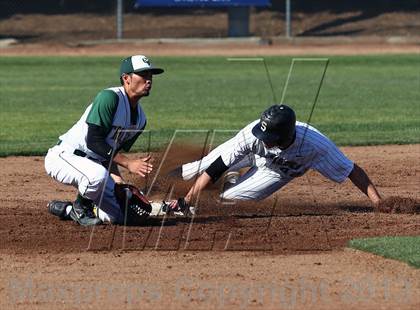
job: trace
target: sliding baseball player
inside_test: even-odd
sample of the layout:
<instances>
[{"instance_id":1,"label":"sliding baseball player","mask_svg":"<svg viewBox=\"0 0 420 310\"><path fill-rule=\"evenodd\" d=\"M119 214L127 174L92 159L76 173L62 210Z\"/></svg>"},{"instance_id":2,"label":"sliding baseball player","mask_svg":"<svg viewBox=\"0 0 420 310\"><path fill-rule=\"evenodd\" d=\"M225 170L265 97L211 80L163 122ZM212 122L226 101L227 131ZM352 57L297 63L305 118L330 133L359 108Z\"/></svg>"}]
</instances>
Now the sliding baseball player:
<instances>
[{"instance_id":1,"label":"sliding baseball player","mask_svg":"<svg viewBox=\"0 0 420 310\"><path fill-rule=\"evenodd\" d=\"M316 129L308 124L296 121L295 112L286 105L273 105L262 113L261 118L252 122L242 129L236 136L217 147L206 156L198 161L184 164L171 172L171 176L178 176L187 181L198 175L198 179L185 196L170 202L171 208L189 208L193 214L192 205L199 192L206 188L209 183L214 183L227 172L238 177L230 181L221 194L221 198L231 200L262 200L279 190L295 178L301 176L310 169L314 169L330 180L340 183L349 178L358 189L368 196L374 206L378 206L382 198L364 170L345 156L332 141ZM250 167L242 176L236 171L244 167Z\"/></svg>"}]
</instances>

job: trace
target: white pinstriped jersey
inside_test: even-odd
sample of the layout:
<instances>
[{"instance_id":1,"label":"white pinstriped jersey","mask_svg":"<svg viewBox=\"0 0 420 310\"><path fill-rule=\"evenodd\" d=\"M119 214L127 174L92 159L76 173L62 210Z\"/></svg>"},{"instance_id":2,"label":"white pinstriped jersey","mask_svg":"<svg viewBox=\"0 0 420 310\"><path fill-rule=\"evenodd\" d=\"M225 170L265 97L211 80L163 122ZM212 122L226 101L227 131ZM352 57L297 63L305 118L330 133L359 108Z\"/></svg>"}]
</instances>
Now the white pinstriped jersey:
<instances>
[{"instance_id":1,"label":"white pinstriped jersey","mask_svg":"<svg viewBox=\"0 0 420 310\"><path fill-rule=\"evenodd\" d=\"M296 177L303 175L309 169L315 169L327 178L336 182L342 182L348 177L354 166L353 162L346 157L337 147L332 141L313 127L305 123L300 122L296 122L296 138L292 145L283 151L277 147L267 148L262 141L256 138L252 133L252 129L260 120L256 120L239 131L237 135L216 148L201 160L183 165L183 178L186 180L190 179L198 173L202 173L206 168L220 156L226 166L231 167L245 162L250 166L254 166L277 173L283 183L285 183Z\"/></svg>"},{"instance_id":2,"label":"white pinstriped jersey","mask_svg":"<svg viewBox=\"0 0 420 310\"><path fill-rule=\"evenodd\" d=\"M324 176L336 182L343 182L348 176L353 168L353 162L348 159L336 146L332 141L313 127L307 124L300 122L296 122L296 138L292 145L283 151L277 147L267 148L262 141L258 139L252 134L251 130L260 120L256 120L245 127L233 138L229 141L230 149L226 149L221 155L223 162L229 167L249 153L265 159L264 161L257 161L257 166L259 162L287 178L292 178L303 175L309 169L315 169Z\"/></svg>"}]
</instances>

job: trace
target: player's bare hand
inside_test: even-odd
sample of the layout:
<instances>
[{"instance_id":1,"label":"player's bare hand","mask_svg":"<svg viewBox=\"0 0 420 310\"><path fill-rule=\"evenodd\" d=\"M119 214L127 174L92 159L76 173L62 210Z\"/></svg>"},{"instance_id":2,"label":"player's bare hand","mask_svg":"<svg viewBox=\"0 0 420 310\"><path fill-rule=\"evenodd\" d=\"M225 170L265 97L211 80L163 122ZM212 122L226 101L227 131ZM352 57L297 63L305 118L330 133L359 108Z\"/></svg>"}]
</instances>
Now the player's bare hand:
<instances>
[{"instance_id":1,"label":"player's bare hand","mask_svg":"<svg viewBox=\"0 0 420 310\"><path fill-rule=\"evenodd\" d=\"M133 173L137 174L143 177L151 172L153 168L153 166L150 162L151 158L150 154L149 156L133 160L132 160L128 163L128 167L127 167L130 172Z\"/></svg>"}]
</instances>

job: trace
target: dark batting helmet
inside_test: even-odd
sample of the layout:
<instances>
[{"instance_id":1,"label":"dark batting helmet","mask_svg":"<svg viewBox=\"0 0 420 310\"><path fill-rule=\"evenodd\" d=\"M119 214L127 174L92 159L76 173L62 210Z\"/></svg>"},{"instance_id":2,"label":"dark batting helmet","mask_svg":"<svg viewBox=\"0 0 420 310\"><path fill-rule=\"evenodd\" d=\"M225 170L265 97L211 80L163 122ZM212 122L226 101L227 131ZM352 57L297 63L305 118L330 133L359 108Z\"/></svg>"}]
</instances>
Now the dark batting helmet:
<instances>
[{"instance_id":1,"label":"dark batting helmet","mask_svg":"<svg viewBox=\"0 0 420 310\"><path fill-rule=\"evenodd\" d=\"M295 136L295 127L296 119L295 112L291 108L286 105L273 105L262 113L259 123L255 125L251 132L259 139L268 144L282 146L287 146L291 144Z\"/></svg>"}]
</instances>

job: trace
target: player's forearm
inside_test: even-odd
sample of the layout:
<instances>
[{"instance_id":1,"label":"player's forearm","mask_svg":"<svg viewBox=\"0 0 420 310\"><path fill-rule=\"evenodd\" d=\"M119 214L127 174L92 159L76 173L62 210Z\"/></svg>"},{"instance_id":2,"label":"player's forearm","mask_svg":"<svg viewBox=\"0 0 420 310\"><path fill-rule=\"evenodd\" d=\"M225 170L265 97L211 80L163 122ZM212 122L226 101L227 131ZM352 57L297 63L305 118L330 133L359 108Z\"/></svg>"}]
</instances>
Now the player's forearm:
<instances>
[{"instance_id":1,"label":"player's forearm","mask_svg":"<svg viewBox=\"0 0 420 310\"><path fill-rule=\"evenodd\" d=\"M141 177L145 177L145 175L150 173L152 170L153 166L150 162L151 160L151 156L149 155L145 157L134 159L130 159L126 156L122 154L118 153L117 154L113 160L114 163L125 168L131 173L137 174L141 176Z\"/></svg>"},{"instance_id":2,"label":"player's forearm","mask_svg":"<svg viewBox=\"0 0 420 310\"><path fill-rule=\"evenodd\" d=\"M378 205L381 200L382 199L379 193L373 184L372 183L368 185L368 187L367 194L370 199L374 205Z\"/></svg>"},{"instance_id":3,"label":"player's forearm","mask_svg":"<svg viewBox=\"0 0 420 310\"><path fill-rule=\"evenodd\" d=\"M123 177L122 177L117 164L113 162L111 165L110 172L110 174L115 183L119 183L120 184L125 183Z\"/></svg>"},{"instance_id":4,"label":"player's forearm","mask_svg":"<svg viewBox=\"0 0 420 310\"><path fill-rule=\"evenodd\" d=\"M353 183L360 190L369 197L373 204L378 204L381 200L380 194L379 193L374 185L369 178L365 171L360 167L356 164L354 164L354 167L352 171L349 176L349 178Z\"/></svg>"},{"instance_id":5,"label":"player's forearm","mask_svg":"<svg viewBox=\"0 0 420 310\"><path fill-rule=\"evenodd\" d=\"M113 154L113 148L106 142L107 130L99 126L92 124L88 124L88 129L87 136L86 140L87 146L90 150L103 157L105 160L110 161Z\"/></svg>"},{"instance_id":6,"label":"player's forearm","mask_svg":"<svg viewBox=\"0 0 420 310\"><path fill-rule=\"evenodd\" d=\"M200 192L210 183L211 179L211 178L205 171L197 180L193 186L185 197L185 200L187 204L189 204L193 202L193 199L197 197Z\"/></svg>"},{"instance_id":7,"label":"player's forearm","mask_svg":"<svg viewBox=\"0 0 420 310\"><path fill-rule=\"evenodd\" d=\"M128 157L123 154L119 153L118 153L114 156L113 160L113 164L116 164L123 167L127 169L128 167L129 160Z\"/></svg>"}]
</instances>

